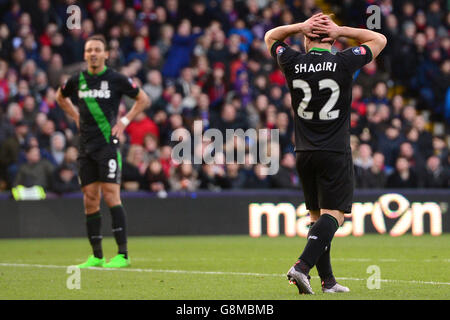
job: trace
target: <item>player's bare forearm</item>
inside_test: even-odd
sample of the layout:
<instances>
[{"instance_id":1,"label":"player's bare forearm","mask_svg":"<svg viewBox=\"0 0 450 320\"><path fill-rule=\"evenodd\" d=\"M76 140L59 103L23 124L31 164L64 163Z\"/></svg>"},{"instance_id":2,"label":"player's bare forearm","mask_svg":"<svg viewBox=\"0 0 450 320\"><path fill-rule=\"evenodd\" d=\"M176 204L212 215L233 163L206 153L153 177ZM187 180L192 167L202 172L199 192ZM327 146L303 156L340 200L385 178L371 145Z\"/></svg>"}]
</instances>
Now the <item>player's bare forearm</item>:
<instances>
[{"instance_id":1,"label":"player's bare forearm","mask_svg":"<svg viewBox=\"0 0 450 320\"><path fill-rule=\"evenodd\" d=\"M76 123L78 127L79 125L79 113L77 109L68 97L64 97L61 92L59 88L56 94L56 100L58 104L69 117L71 117Z\"/></svg>"},{"instance_id":2,"label":"player's bare forearm","mask_svg":"<svg viewBox=\"0 0 450 320\"><path fill-rule=\"evenodd\" d=\"M146 109L150 104L150 100L146 93L141 89L140 90L136 98L136 102L130 110L126 115L127 119L131 122L135 117L135 116Z\"/></svg>"},{"instance_id":3,"label":"player's bare forearm","mask_svg":"<svg viewBox=\"0 0 450 320\"><path fill-rule=\"evenodd\" d=\"M287 38L298 33L301 33L309 37L317 39L318 35L313 33L313 25L325 21L325 16L321 13L319 13L314 15L306 21L299 23L277 27L270 30L266 32L264 40L269 51L275 41L283 41Z\"/></svg>"},{"instance_id":4,"label":"player's bare forearm","mask_svg":"<svg viewBox=\"0 0 450 320\"><path fill-rule=\"evenodd\" d=\"M128 124L135 118L137 114L144 111L150 104L150 100L146 93L141 89L140 89L138 94L136 98L136 102L127 114L117 122L115 126L113 127L111 132L113 136L119 137L123 132Z\"/></svg>"},{"instance_id":5,"label":"player's bare forearm","mask_svg":"<svg viewBox=\"0 0 450 320\"><path fill-rule=\"evenodd\" d=\"M295 24L277 27L266 32L265 37L264 39L268 49L270 50L270 49L275 41L283 41L287 38L297 33L301 32L302 27L302 23L299 23Z\"/></svg>"},{"instance_id":6,"label":"player's bare forearm","mask_svg":"<svg viewBox=\"0 0 450 320\"><path fill-rule=\"evenodd\" d=\"M375 32L370 30L357 28L345 27L340 27L340 32L339 32L341 36L346 37L353 39L357 41L361 44L367 45L371 50L374 58L376 58L382 50L383 50L387 43L387 39L383 34Z\"/></svg>"}]
</instances>

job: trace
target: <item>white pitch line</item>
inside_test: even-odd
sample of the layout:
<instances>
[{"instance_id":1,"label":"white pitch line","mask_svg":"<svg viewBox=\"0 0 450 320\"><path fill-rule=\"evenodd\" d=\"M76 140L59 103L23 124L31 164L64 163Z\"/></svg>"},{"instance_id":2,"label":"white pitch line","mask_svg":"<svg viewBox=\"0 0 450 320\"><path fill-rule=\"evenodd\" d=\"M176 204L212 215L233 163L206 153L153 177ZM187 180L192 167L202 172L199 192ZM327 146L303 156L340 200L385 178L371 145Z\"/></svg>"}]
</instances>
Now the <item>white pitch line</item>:
<instances>
[{"instance_id":1,"label":"white pitch line","mask_svg":"<svg viewBox=\"0 0 450 320\"><path fill-rule=\"evenodd\" d=\"M204 275L221 275L244 276L276 277L285 277L285 274L271 274L257 273L235 272L213 271L180 270L164 269L150 269L128 268L115 269L111 268L103 268L91 267L90 270L105 271L113 271L136 272L163 273L197 274ZM381 282L392 283L398 283L438 285L450 285L450 282L440 282L416 280L407 280L385 279L380 279ZM50 265L30 264L2 263L0 263L0 266L9 267L22 267L39 268L60 269L64 269L70 266ZM337 277L336 280L357 281L366 281L367 279L362 278L342 277ZM320 278L315 276L311 278Z\"/></svg>"}]
</instances>

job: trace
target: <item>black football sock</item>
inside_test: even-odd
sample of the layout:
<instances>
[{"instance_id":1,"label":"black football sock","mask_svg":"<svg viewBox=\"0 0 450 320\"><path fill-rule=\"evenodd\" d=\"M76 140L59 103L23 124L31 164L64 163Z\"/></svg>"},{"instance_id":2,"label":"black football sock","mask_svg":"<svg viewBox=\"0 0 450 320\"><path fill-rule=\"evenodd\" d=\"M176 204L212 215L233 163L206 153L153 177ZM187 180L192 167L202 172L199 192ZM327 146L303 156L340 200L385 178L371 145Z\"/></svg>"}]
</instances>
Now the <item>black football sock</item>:
<instances>
[{"instance_id":1,"label":"black football sock","mask_svg":"<svg viewBox=\"0 0 450 320\"><path fill-rule=\"evenodd\" d=\"M97 258L103 258L102 246L101 223L101 215L99 211L92 214L86 215L86 222L87 232L88 238L92 248L94 256Z\"/></svg>"},{"instance_id":2,"label":"black football sock","mask_svg":"<svg viewBox=\"0 0 450 320\"><path fill-rule=\"evenodd\" d=\"M331 260L330 257L331 243L329 243L326 248L325 252L322 254L317 262L316 267L318 271L319 277L320 277L324 287L329 288L330 288L336 284L336 281L332 272ZM311 222L309 228L310 226L310 229L307 235L307 239L309 237L311 228L314 224L316 222Z\"/></svg>"},{"instance_id":3,"label":"black football sock","mask_svg":"<svg viewBox=\"0 0 450 320\"><path fill-rule=\"evenodd\" d=\"M325 251L319 259L316 265L317 270L323 286L327 288L329 288L333 287L336 283L332 270L331 261L330 257L331 243L329 243Z\"/></svg>"},{"instance_id":4,"label":"black football sock","mask_svg":"<svg viewBox=\"0 0 450 320\"><path fill-rule=\"evenodd\" d=\"M126 218L126 214L124 209L122 205L118 205L111 208L110 209L111 216L112 220L112 231L114 235L116 242L118 246L118 254L124 254L126 259L127 257L128 259L127 241Z\"/></svg>"},{"instance_id":5,"label":"black football sock","mask_svg":"<svg viewBox=\"0 0 450 320\"><path fill-rule=\"evenodd\" d=\"M326 250L327 246L329 246L334 235L338 228L338 223L336 219L332 216L328 214L323 214L314 224L310 229L308 239L308 241L302 254L299 258L299 263L295 266L308 275L310 269L315 265L316 265L319 259Z\"/></svg>"}]
</instances>

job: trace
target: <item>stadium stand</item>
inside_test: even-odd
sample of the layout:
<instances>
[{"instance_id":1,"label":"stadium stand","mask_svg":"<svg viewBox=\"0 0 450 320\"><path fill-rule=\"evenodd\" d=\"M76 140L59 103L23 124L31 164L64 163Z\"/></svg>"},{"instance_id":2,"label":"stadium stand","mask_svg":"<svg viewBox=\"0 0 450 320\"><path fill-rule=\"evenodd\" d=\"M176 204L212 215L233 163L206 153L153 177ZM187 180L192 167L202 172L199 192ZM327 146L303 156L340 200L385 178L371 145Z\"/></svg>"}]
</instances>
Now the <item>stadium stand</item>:
<instances>
[{"instance_id":1,"label":"stadium stand","mask_svg":"<svg viewBox=\"0 0 450 320\"><path fill-rule=\"evenodd\" d=\"M358 0L336 1L293 0L279 1L255 0L242 1L114 0L77 1L73 0L0 1L0 191L6 192L16 185L40 185L48 192L60 193L78 191L76 183L77 130L74 122L67 118L55 101L55 91L71 74L84 68L83 51L85 39L96 32L107 36L110 49L109 66L132 78L151 98L152 106L132 122L120 140L124 162L122 187L126 190L148 190L152 192L206 189L212 190L250 188L300 188L293 156L293 113L284 77L268 53L263 40L265 32L275 26L303 21L317 11L334 12L339 23L356 27L365 27L367 6L375 4L381 8L381 32L388 37L388 45L378 59L364 67L355 77L351 117L352 149L355 166L357 188L450 188L450 88L450 14L447 1L424 1ZM279 154L281 168L276 176L266 176L261 164L225 165L179 165L170 158L173 143L170 139L172 131L184 127L191 130L194 120L203 120L203 129L216 128L220 130L257 128L280 129ZM73 4L80 5L82 14L81 28L70 30L66 27L67 7ZM303 51L302 37L289 38L289 45L298 50ZM124 98L119 111L121 116L133 104L132 100ZM340 39L334 45L336 50L343 50L353 44Z\"/></svg>"}]
</instances>

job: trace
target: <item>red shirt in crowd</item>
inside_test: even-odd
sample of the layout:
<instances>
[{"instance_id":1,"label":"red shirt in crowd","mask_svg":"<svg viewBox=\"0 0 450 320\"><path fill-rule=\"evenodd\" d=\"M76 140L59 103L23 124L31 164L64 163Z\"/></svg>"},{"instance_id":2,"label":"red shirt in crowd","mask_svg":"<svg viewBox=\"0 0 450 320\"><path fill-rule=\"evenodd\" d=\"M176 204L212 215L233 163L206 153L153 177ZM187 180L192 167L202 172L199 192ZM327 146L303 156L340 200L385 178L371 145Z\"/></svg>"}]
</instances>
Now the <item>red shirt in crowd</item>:
<instances>
[{"instance_id":1,"label":"red shirt in crowd","mask_svg":"<svg viewBox=\"0 0 450 320\"><path fill-rule=\"evenodd\" d=\"M130 138L130 144L134 144L143 145L144 138L148 133L152 134L159 139L159 130L157 126L149 117L145 116L142 120L133 120L128 126L125 131L126 131Z\"/></svg>"}]
</instances>

